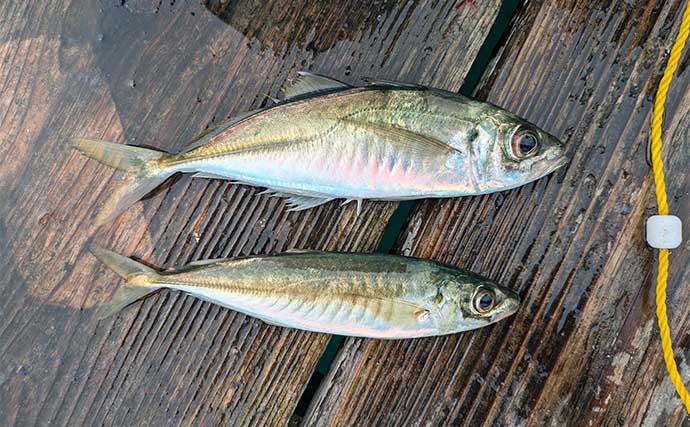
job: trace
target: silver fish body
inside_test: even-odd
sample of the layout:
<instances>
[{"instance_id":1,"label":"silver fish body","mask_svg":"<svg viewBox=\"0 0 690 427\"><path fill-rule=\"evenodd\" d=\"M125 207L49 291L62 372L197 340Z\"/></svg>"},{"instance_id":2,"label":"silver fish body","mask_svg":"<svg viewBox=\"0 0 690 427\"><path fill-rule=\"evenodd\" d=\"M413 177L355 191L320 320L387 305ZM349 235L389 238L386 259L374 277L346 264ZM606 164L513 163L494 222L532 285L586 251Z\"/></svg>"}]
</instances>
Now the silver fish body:
<instances>
[{"instance_id":1,"label":"silver fish body","mask_svg":"<svg viewBox=\"0 0 690 427\"><path fill-rule=\"evenodd\" d=\"M487 113L488 105L460 97L433 91L358 88L316 98L289 103L256 114L201 146L170 161L176 171L198 172L297 194L325 198L373 199L394 200L425 197L443 197L479 194L506 189L523 183L522 177L512 174L503 165L503 153L496 135L499 130L493 123L478 124L477 117ZM538 174L551 171L547 168Z\"/></svg>"},{"instance_id":2,"label":"silver fish body","mask_svg":"<svg viewBox=\"0 0 690 427\"><path fill-rule=\"evenodd\" d=\"M315 92L306 92L302 87L286 102L230 121L195 140L189 149L177 154L147 156L132 167L130 159L114 158L92 146L93 140L76 140L75 146L89 155L114 166L136 173L147 189L177 172L193 173L197 176L226 179L268 188L271 192L290 199L291 207L297 210L312 207L336 198L351 200L401 200L432 197L449 197L483 194L517 187L546 175L566 163L562 145L557 139L531 124L496 106L444 91L406 85L384 84L355 88L318 76L303 74L298 84L320 79ZM135 197L123 190L107 203L101 218L113 216ZM126 204L118 199L127 198Z\"/></svg>"},{"instance_id":3,"label":"silver fish body","mask_svg":"<svg viewBox=\"0 0 690 427\"><path fill-rule=\"evenodd\" d=\"M443 335L478 328L500 320L516 311L520 301L515 293L475 274L429 261L388 255L323 253L319 252L291 253L278 256L260 256L237 260L215 260L194 264L180 270L158 272L112 252L98 249L93 252L105 263L128 280L127 284L119 289L112 301L101 310L102 314L109 315L137 299L161 288L177 290L258 318L275 325L312 331L343 335L393 339Z\"/></svg>"}]
</instances>

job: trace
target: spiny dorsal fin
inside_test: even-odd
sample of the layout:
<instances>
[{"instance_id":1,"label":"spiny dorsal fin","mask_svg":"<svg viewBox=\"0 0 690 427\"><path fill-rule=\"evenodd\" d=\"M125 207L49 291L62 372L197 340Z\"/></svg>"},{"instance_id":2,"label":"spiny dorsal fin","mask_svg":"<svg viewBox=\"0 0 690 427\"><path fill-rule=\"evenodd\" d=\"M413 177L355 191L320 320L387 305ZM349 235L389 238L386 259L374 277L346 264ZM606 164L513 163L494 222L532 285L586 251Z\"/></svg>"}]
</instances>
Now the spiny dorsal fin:
<instances>
[{"instance_id":1,"label":"spiny dorsal fin","mask_svg":"<svg viewBox=\"0 0 690 427\"><path fill-rule=\"evenodd\" d=\"M300 71L297 78L285 84L281 89L284 95L284 100L292 100L296 98L309 96L339 90L351 88L351 86L337 80L303 71Z\"/></svg>"}]
</instances>

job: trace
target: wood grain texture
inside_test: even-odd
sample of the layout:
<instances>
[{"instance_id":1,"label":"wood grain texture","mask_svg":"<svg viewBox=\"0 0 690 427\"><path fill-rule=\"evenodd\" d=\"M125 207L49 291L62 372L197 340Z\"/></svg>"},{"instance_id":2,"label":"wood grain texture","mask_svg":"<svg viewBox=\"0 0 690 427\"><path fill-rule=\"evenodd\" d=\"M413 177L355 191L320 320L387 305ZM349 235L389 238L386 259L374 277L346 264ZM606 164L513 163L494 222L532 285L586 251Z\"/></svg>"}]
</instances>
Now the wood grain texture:
<instances>
[{"instance_id":1,"label":"wood grain texture","mask_svg":"<svg viewBox=\"0 0 690 427\"><path fill-rule=\"evenodd\" d=\"M645 156L653 98L686 1L617 2L579 1L575 2L532 2L520 10L492 70L486 74L478 96L513 110L566 141L571 163L550 177L513 191L480 197L419 202L394 249L399 253L433 258L482 273L520 292L524 302L514 318L476 332L432 339L398 342L348 339L307 413L306 425L416 425L511 426L515 425L630 426L686 425L690 422L664 370L654 312L655 257L644 241L644 220L655 211L653 185ZM673 83L666 116L665 149L671 210L690 224L689 175L690 77L687 48L682 69ZM669 311L677 358L685 383L690 385L690 268L690 243L672 252L669 288Z\"/></svg>"},{"instance_id":2,"label":"wood grain texture","mask_svg":"<svg viewBox=\"0 0 690 427\"><path fill-rule=\"evenodd\" d=\"M120 282L87 252L94 243L166 268L197 259L284 251L293 247L349 251L374 251L395 203L365 203L363 213L356 218L354 207L332 203L301 213L286 213L283 201L256 195L261 190L217 181L176 177L142 203L135 204L113 223L96 230L91 225L98 207L117 184L120 174L70 151L67 138L80 135L175 150L202 129L233 114L266 104L266 94L277 95L281 83L303 68L359 84L360 75L416 81L457 91L498 10L498 0L458 10L454 1L390 2L358 5L357 24L344 19L352 2L318 1L236 2L234 11L194 2L127 1L102 3L66 0L62 2L0 2L0 197L0 419L4 425L283 425L288 422L329 336L272 327L231 311L172 292L162 292L100 323L93 318L93 305L106 300ZM264 28L265 33L255 37L253 28Z\"/></svg>"}]
</instances>

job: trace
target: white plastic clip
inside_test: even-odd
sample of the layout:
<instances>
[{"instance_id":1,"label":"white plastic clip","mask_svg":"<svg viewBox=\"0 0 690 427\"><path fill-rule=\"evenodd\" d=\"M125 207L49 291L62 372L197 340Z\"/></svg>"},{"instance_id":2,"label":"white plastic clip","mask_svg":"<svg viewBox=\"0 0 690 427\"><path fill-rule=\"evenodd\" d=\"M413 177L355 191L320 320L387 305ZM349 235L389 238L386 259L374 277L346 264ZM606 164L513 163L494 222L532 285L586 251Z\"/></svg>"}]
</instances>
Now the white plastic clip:
<instances>
[{"instance_id":1,"label":"white plastic clip","mask_svg":"<svg viewBox=\"0 0 690 427\"><path fill-rule=\"evenodd\" d=\"M648 244L652 247L658 249L673 249L679 247L682 241L682 222L677 216L671 215L655 215L648 218L646 225L646 239Z\"/></svg>"}]
</instances>

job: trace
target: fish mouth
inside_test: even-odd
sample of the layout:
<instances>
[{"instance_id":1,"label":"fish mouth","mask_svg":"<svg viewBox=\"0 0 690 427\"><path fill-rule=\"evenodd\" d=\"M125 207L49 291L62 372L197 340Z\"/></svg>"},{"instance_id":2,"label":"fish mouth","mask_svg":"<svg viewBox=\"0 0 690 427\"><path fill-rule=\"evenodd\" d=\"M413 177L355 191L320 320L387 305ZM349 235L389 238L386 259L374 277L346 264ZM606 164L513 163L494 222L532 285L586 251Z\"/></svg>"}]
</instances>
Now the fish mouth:
<instances>
[{"instance_id":1,"label":"fish mouth","mask_svg":"<svg viewBox=\"0 0 690 427\"><path fill-rule=\"evenodd\" d=\"M541 171L538 176L540 178L549 175L567 164L568 164L568 159L564 156L560 156L553 162L544 162L546 163Z\"/></svg>"},{"instance_id":2,"label":"fish mouth","mask_svg":"<svg viewBox=\"0 0 690 427\"><path fill-rule=\"evenodd\" d=\"M519 310L520 306L520 301L513 299L509 299L503 303L500 312L493 316L490 323L495 323L505 319L515 314Z\"/></svg>"},{"instance_id":3,"label":"fish mouth","mask_svg":"<svg viewBox=\"0 0 690 427\"><path fill-rule=\"evenodd\" d=\"M491 320L491 323L497 322L511 316L516 313L519 309L521 304L521 299L519 295L514 291L510 289L502 287L500 292L504 295L503 300L500 305L499 312L494 315Z\"/></svg>"},{"instance_id":4,"label":"fish mouth","mask_svg":"<svg viewBox=\"0 0 690 427\"><path fill-rule=\"evenodd\" d=\"M558 169L564 166L568 163L568 161L567 157L563 156L557 160L557 161L549 172L549 173L553 172Z\"/></svg>"},{"instance_id":5,"label":"fish mouth","mask_svg":"<svg viewBox=\"0 0 690 427\"><path fill-rule=\"evenodd\" d=\"M507 317L514 314L519 310L521 302L518 296L517 298L512 298L505 302L504 316Z\"/></svg>"}]
</instances>

